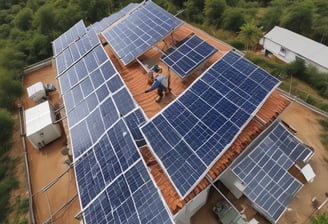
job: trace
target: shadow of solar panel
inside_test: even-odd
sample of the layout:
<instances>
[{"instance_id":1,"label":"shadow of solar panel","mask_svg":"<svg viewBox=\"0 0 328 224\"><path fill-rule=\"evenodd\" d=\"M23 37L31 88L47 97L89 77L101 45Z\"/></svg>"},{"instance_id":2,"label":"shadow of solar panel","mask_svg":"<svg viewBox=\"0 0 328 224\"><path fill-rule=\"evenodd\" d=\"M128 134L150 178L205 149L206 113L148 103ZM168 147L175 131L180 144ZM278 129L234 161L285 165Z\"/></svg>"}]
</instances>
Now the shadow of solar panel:
<instances>
[{"instance_id":1,"label":"shadow of solar panel","mask_svg":"<svg viewBox=\"0 0 328 224\"><path fill-rule=\"evenodd\" d=\"M183 22L167 12L151 1L146 1L140 5L127 17L115 24L110 29L106 30L102 33L105 38L117 54L123 63L126 65L146 51L153 45L167 35ZM141 46L140 43L144 43Z\"/></svg>"}]
</instances>

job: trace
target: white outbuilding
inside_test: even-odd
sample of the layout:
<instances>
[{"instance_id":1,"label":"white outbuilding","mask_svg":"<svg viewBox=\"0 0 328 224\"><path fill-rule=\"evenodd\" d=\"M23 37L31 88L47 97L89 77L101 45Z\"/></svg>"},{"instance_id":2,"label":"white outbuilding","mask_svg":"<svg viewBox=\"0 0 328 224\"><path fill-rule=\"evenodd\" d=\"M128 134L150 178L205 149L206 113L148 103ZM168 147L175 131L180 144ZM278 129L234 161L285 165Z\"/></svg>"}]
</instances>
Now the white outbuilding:
<instances>
[{"instance_id":1,"label":"white outbuilding","mask_svg":"<svg viewBox=\"0 0 328 224\"><path fill-rule=\"evenodd\" d=\"M266 55L273 55L283 61L287 63L291 63L298 58L303 59L307 65L312 65L318 68L319 71L324 72L328 72L328 47L325 45L308 38L299 34L278 26L275 26L272 30L267 33L260 41L260 43L263 47Z\"/></svg>"},{"instance_id":2,"label":"white outbuilding","mask_svg":"<svg viewBox=\"0 0 328 224\"><path fill-rule=\"evenodd\" d=\"M32 99L35 103L39 103L43 101L44 101L45 97L46 97L46 93L45 88L42 82L37 82L27 88L27 91L28 97Z\"/></svg>"},{"instance_id":3,"label":"white outbuilding","mask_svg":"<svg viewBox=\"0 0 328 224\"><path fill-rule=\"evenodd\" d=\"M61 136L61 129L58 123L54 123L55 121L55 115L52 107L48 100L44 102L39 104L29 109L25 110L25 121L26 135L29 140L33 146L37 149L41 149L43 147L47 144L55 140Z\"/></svg>"}]
</instances>

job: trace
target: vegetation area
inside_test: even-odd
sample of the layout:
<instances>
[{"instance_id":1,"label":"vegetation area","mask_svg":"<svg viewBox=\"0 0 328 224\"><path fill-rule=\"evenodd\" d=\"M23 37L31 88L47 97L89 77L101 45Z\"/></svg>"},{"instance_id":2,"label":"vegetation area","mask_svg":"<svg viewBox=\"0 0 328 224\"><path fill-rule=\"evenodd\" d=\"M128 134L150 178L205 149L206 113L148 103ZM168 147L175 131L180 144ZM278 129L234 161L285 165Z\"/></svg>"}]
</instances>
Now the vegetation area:
<instances>
[{"instance_id":1,"label":"vegetation area","mask_svg":"<svg viewBox=\"0 0 328 224\"><path fill-rule=\"evenodd\" d=\"M15 127L15 122L11 116L16 110L16 101L23 93L21 81L24 66L34 63L52 56L52 49L51 42L81 19L88 25L98 21L125 6L130 2L142 2L130 0L31 0L0 0L0 129L0 179L0 192L2 196L0 200L1 211L0 218L0 223L6 223L6 217L11 210L9 206L9 190L19 186L13 175L12 167L15 162L9 162L8 154L11 143L10 139ZM289 0L152 0L174 14L183 8L183 12L179 15L182 19L199 27L214 36L241 50L253 50L257 45L258 41L262 35L276 25L281 26L302 34L322 43L328 44L328 5L325 0L299 0L295 1ZM281 87L308 102L327 111L328 107L326 99L328 95L327 82L327 75L320 73L313 68L305 68L303 62L297 61L289 65L283 65L252 53L247 53L248 58L284 81ZM310 93L297 87L304 81L317 91ZM17 199L23 207L27 205L24 200ZM19 205L17 210L24 211Z\"/></svg>"},{"instance_id":2,"label":"vegetation area","mask_svg":"<svg viewBox=\"0 0 328 224\"><path fill-rule=\"evenodd\" d=\"M328 213L319 213L313 217L311 221L311 224L328 224Z\"/></svg>"}]
</instances>

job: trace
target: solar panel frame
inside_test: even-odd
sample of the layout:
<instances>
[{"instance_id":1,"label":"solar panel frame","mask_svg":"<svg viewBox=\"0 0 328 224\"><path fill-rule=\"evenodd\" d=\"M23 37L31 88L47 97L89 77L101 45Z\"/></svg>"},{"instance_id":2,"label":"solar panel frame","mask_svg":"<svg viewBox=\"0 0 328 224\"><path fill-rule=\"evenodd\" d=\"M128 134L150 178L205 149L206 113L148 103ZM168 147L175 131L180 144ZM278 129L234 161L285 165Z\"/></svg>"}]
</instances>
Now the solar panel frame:
<instances>
[{"instance_id":1,"label":"solar panel frame","mask_svg":"<svg viewBox=\"0 0 328 224\"><path fill-rule=\"evenodd\" d=\"M195 34L192 35L185 40L184 39L183 43L166 55L161 56L160 60L175 72L179 77L183 79L185 78L194 71L200 66L204 63L214 54L218 51L217 49L199 37Z\"/></svg>"},{"instance_id":2,"label":"solar panel frame","mask_svg":"<svg viewBox=\"0 0 328 224\"><path fill-rule=\"evenodd\" d=\"M206 174L212 166L229 147L243 129L256 113L274 89L279 85L280 81L274 78L276 85L271 89L266 87L267 95L262 96L262 101L258 102L256 106L250 102L251 98L256 92L250 93L250 95L238 95L235 90L240 83L233 84L224 76L230 75L229 70L239 70L234 69L233 64L226 65L226 61L234 63L239 60L244 60L251 63L234 52L229 52L210 67L187 89L174 101L169 104L162 112L154 117L141 127L143 133L150 148L176 189L180 197L183 198L191 191ZM177 179L181 182L174 182L173 177L176 171L168 169L168 165L162 162L166 152L172 149L177 150L176 146L181 138L191 150L195 156L195 161L201 160L200 166L196 172L191 167L188 173L191 176L199 176L192 182L188 182L187 177L181 176ZM192 104L197 100L206 103L210 109L207 113L198 110L191 112ZM217 88L221 85L230 87L228 94L224 88ZM218 102L225 101L225 107L219 106ZM224 69L220 69L217 64L221 64L223 60ZM183 161L178 161L177 166L184 166ZM245 74L244 77L250 80L250 74ZM226 110L227 105L231 105L232 110ZM219 85L213 85L215 81L222 83ZM231 92L234 94L234 98L229 98ZM241 114L241 121L236 117ZM233 108L239 109L233 112ZM207 154L206 150L212 152ZM245 105L245 101L250 103ZM202 170L200 175L198 170ZM219 71L215 71L216 67ZM232 124L232 120L236 122ZM188 184L188 187L183 186Z\"/></svg>"},{"instance_id":3,"label":"solar panel frame","mask_svg":"<svg viewBox=\"0 0 328 224\"><path fill-rule=\"evenodd\" d=\"M301 188L304 185L300 182L288 172L289 169L298 159L291 157L291 153L298 145L303 143L298 140L280 121L272 127L270 131L261 141L249 154L236 164L231 169L234 174L244 183L245 187L244 194L258 206L265 214L276 222L281 216L294 196ZM282 149L282 144L286 143L285 138L289 142L298 142L298 144L289 144L289 146L295 148L286 153L283 147ZM310 157L314 154L310 149L303 145L303 151L307 153L306 159ZM274 202L267 200L269 196Z\"/></svg>"},{"instance_id":4,"label":"solar panel frame","mask_svg":"<svg viewBox=\"0 0 328 224\"><path fill-rule=\"evenodd\" d=\"M73 42L78 39L85 34L87 30L83 20L81 20L78 22L68 30L64 33L62 34L56 39L52 42L54 55L55 56L59 54L68 46Z\"/></svg>"},{"instance_id":5,"label":"solar panel frame","mask_svg":"<svg viewBox=\"0 0 328 224\"><path fill-rule=\"evenodd\" d=\"M120 19L128 14L136 8L139 4L135 3L129 3L129 4L117 12L116 12L105 18L91 25L92 28L98 33L99 33L104 30L111 25Z\"/></svg>"},{"instance_id":6,"label":"solar panel frame","mask_svg":"<svg viewBox=\"0 0 328 224\"><path fill-rule=\"evenodd\" d=\"M181 20L175 17L151 1L147 1L142 3L127 17L119 21L108 29L102 32L102 34L124 65L127 65L149 49L156 43L167 36L177 27L182 24Z\"/></svg>"}]
</instances>

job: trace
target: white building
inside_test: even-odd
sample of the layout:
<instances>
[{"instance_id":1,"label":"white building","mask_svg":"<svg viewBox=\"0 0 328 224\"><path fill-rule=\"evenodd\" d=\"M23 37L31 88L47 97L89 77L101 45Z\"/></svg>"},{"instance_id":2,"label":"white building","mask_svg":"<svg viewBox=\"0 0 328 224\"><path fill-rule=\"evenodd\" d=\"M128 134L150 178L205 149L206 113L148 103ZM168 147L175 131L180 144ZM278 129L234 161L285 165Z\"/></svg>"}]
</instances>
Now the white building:
<instances>
[{"instance_id":1,"label":"white building","mask_svg":"<svg viewBox=\"0 0 328 224\"><path fill-rule=\"evenodd\" d=\"M25 119L26 135L30 142L35 148L39 149L43 147L47 144L55 140L61 136L61 130L59 124L55 124L55 116L52 108L48 101L39 104L33 107L26 110L25 113Z\"/></svg>"},{"instance_id":2,"label":"white building","mask_svg":"<svg viewBox=\"0 0 328 224\"><path fill-rule=\"evenodd\" d=\"M283 61L287 63L291 63L293 61L297 58L304 59L307 65L313 65L318 68L319 71L324 72L328 72L328 48L327 46L312 40L299 34L295 33L291 31L278 26L275 26L272 30L267 33L260 41L260 43L263 47L265 51L265 55L269 55L271 54Z\"/></svg>"}]
</instances>

